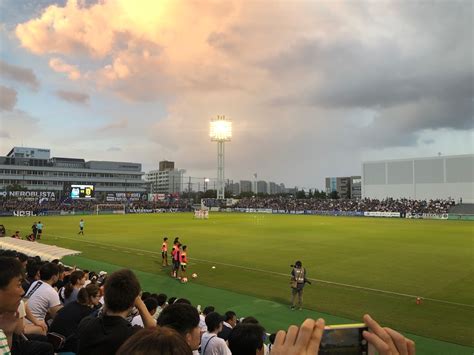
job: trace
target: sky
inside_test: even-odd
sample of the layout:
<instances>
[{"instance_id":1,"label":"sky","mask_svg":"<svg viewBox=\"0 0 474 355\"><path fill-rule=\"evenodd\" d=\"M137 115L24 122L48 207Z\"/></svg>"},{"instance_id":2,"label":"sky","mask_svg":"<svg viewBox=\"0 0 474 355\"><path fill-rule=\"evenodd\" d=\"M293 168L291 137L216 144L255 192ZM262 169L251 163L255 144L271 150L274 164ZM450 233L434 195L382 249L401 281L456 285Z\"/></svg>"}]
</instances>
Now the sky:
<instances>
[{"instance_id":1,"label":"sky","mask_svg":"<svg viewBox=\"0 0 474 355\"><path fill-rule=\"evenodd\" d=\"M144 172L156 168L160 160L172 160L191 177L213 177L217 175L217 146L209 137L209 121L222 114L233 122L233 138L225 147L226 177L235 181L252 179L255 172L260 179L303 188L324 188L324 177L360 175L363 161L474 153L473 1L467 0L411 1L197 0L102 0L96 1L0 0L0 155L5 155L14 146L50 148L53 156L142 163Z\"/></svg>"}]
</instances>

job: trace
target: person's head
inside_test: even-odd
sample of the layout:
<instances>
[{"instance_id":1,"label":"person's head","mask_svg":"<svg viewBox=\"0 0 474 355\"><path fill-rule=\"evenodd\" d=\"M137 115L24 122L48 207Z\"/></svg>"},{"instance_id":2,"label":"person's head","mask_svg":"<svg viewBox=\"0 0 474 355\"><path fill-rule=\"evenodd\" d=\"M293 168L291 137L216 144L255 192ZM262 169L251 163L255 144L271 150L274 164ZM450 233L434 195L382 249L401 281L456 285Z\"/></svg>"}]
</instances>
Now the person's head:
<instances>
[{"instance_id":1,"label":"person's head","mask_svg":"<svg viewBox=\"0 0 474 355\"><path fill-rule=\"evenodd\" d=\"M165 294L158 294L156 300L157 298L158 306L159 306L163 308L166 304L167 299L167 295Z\"/></svg>"},{"instance_id":2,"label":"person's head","mask_svg":"<svg viewBox=\"0 0 474 355\"><path fill-rule=\"evenodd\" d=\"M77 302L84 305L91 306L98 306L101 295L100 292L100 288L95 284L91 283L85 287L80 289L77 296Z\"/></svg>"},{"instance_id":3,"label":"person's head","mask_svg":"<svg viewBox=\"0 0 474 355\"><path fill-rule=\"evenodd\" d=\"M34 259L29 259L26 268L27 277L32 280L39 280L40 276L39 271L41 267L41 263L36 262L36 260Z\"/></svg>"},{"instance_id":4,"label":"person's head","mask_svg":"<svg viewBox=\"0 0 474 355\"><path fill-rule=\"evenodd\" d=\"M160 327L162 328L148 329L144 329L139 331L129 338L127 340L119 349L116 354L121 355L192 355L192 350L190 347L180 334L174 329L166 327Z\"/></svg>"},{"instance_id":5,"label":"person's head","mask_svg":"<svg viewBox=\"0 0 474 355\"><path fill-rule=\"evenodd\" d=\"M259 324L258 320L254 317L253 316L249 316L242 319L242 323L253 324Z\"/></svg>"},{"instance_id":6,"label":"person's head","mask_svg":"<svg viewBox=\"0 0 474 355\"><path fill-rule=\"evenodd\" d=\"M15 258L2 256L0 259L0 313L5 312L15 312L19 305L24 291L22 287L23 273L23 269L21 263Z\"/></svg>"},{"instance_id":7,"label":"person's head","mask_svg":"<svg viewBox=\"0 0 474 355\"><path fill-rule=\"evenodd\" d=\"M183 245L182 248L183 251L186 251L187 249L187 245Z\"/></svg>"},{"instance_id":8,"label":"person's head","mask_svg":"<svg viewBox=\"0 0 474 355\"><path fill-rule=\"evenodd\" d=\"M106 280L104 288L104 298L106 309L113 312L123 312L128 310L133 307L136 298L140 292L140 284L134 273L128 269L121 269L111 274Z\"/></svg>"},{"instance_id":9,"label":"person's head","mask_svg":"<svg viewBox=\"0 0 474 355\"><path fill-rule=\"evenodd\" d=\"M23 270L26 270L26 268L28 260L28 256L26 254L19 252L18 252L16 256L17 258L20 262L22 264Z\"/></svg>"},{"instance_id":10,"label":"person's head","mask_svg":"<svg viewBox=\"0 0 474 355\"><path fill-rule=\"evenodd\" d=\"M190 305L182 303L171 304L162 310L156 322L159 326L172 328L179 332L185 339L192 350L196 350L199 348L200 340L199 315L197 309Z\"/></svg>"},{"instance_id":11,"label":"person's head","mask_svg":"<svg viewBox=\"0 0 474 355\"><path fill-rule=\"evenodd\" d=\"M185 298L179 298L175 300L174 303L184 303L189 305L193 305L190 303L192 302Z\"/></svg>"},{"instance_id":12,"label":"person's head","mask_svg":"<svg viewBox=\"0 0 474 355\"><path fill-rule=\"evenodd\" d=\"M225 314L225 322L232 326L232 328L236 326L237 324L237 317L235 312L233 311L227 311Z\"/></svg>"},{"instance_id":13,"label":"person's head","mask_svg":"<svg viewBox=\"0 0 474 355\"><path fill-rule=\"evenodd\" d=\"M169 305L174 304L177 299L176 297L171 297L168 299L168 303Z\"/></svg>"},{"instance_id":14,"label":"person's head","mask_svg":"<svg viewBox=\"0 0 474 355\"><path fill-rule=\"evenodd\" d=\"M203 311L204 312L202 312L204 316L206 316L212 312L216 311L214 306L206 306Z\"/></svg>"},{"instance_id":15,"label":"person's head","mask_svg":"<svg viewBox=\"0 0 474 355\"><path fill-rule=\"evenodd\" d=\"M143 301L148 298L151 297L151 293L147 291L143 292L142 293L141 298Z\"/></svg>"},{"instance_id":16,"label":"person's head","mask_svg":"<svg viewBox=\"0 0 474 355\"><path fill-rule=\"evenodd\" d=\"M163 240L165 242L169 239L166 237L164 237Z\"/></svg>"},{"instance_id":17,"label":"person's head","mask_svg":"<svg viewBox=\"0 0 474 355\"><path fill-rule=\"evenodd\" d=\"M222 324L225 318L218 313L216 312L210 312L205 318L205 322L209 333L210 332L214 332L216 333L221 331L222 329Z\"/></svg>"},{"instance_id":18,"label":"person's head","mask_svg":"<svg viewBox=\"0 0 474 355\"><path fill-rule=\"evenodd\" d=\"M297 268L301 268L302 266L302 262L300 261L296 261L295 264L296 269Z\"/></svg>"},{"instance_id":19,"label":"person's head","mask_svg":"<svg viewBox=\"0 0 474 355\"><path fill-rule=\"evenodd\" d=\"M148 298L143 301L149 313L153 316L156 312L158 305L158 304L155 298L151 297Z\"/></svg>"},{"instance_id":20,"label":"person's head","mask_svg":"<svg viewBox=\"0 0 474 355\"><path fill-rule=\"evenodd\" d=\"M45 282L52 284L56 283L59 280L60 270L59 266L57 264L50 262L48 262L41 266L40 271L39 269L40 275L40 279Z\"/></svg>"},{"instance_id":21,"label":"person's head","mask_svg":"<svg viewBox=\"0 0 474 355\"><path fill-rule=\"evenodd\" d=\"M64 294L65 299L68 299L71 295L72 294L75 287L79 288L83 286L84 285L86 280L84 271L76 270L71 273L69 277L69 281L66 285L65 287Z\"/></svg>"},{"instance_id":22,"label":"person's head","mask_svg":"<svg viewBox=\"0 0 474 355\"><path fill-rule=\"evenodd\" d=\"M236 326L231 332L228 339L229 347L233 355L247 355L251 354L262 355L264 354L264 350L263 341L265 334L264 328L257 324L249 323L241 323Z\"/></svg>"}]
</instances>

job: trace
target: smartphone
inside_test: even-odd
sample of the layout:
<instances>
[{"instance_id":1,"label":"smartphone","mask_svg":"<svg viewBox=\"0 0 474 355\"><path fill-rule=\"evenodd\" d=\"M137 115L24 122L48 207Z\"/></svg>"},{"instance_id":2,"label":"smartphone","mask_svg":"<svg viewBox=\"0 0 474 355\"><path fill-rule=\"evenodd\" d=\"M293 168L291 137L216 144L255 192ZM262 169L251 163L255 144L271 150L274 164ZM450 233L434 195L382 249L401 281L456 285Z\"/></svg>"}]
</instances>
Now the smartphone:
<instances>
[{"instance_id":1,"label":"smartphone","mask_svg":"<svg viewBox=\"0 0 474 355\"><path fill-rule=\"evenodd\" d=\"M325 327L318 354L336 354L359 355L368 355L368 344L362 335L363 331L368 331L368 327L362 323L357 324L331 325Z\"/></svg>"}]
</instances>

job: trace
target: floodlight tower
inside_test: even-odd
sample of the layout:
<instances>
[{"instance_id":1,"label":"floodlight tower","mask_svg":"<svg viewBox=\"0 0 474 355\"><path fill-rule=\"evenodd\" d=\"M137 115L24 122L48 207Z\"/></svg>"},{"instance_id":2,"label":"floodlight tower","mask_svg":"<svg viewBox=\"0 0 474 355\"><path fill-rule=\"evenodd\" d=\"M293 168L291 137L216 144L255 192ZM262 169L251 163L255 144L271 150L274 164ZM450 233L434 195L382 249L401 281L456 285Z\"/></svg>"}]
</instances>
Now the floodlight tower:
<instances>
[{"instance_id":1,"label":"floodlight tower","mask_svg":"<svg viewBox=\"0 0 474 355\"><path fill-rule=\"evenodd\" d=\"M216 141L217 143L217 199L221 200L225 198L224 165L224 143L231 140L232 134L232 123L223 116L217 116L217 119L212 119L210 123L210 135L211 141Z\"/></svg>"}]
</instances>

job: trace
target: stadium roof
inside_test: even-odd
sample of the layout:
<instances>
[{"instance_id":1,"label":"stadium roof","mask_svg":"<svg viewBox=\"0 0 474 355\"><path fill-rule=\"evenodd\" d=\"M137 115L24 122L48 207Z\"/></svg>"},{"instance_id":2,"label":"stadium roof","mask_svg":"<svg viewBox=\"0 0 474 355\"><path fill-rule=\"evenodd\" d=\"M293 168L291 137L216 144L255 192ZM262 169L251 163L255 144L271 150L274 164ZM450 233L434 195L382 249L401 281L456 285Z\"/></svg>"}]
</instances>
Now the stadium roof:
<instances>
[{"instance_id":1,"label":"stadium roof","mask_svg":"<svg viewBox=\"0 0 474 355\"><path fill-rule=\"evenodd\" d=\"M77 255L82 252L74 250L58 247L53 245L41 244L36 242L32 242L13 238L3 237L5 238L0 238L0 249L8 249L23 253L29 256L39 256L42 260L46 260L50 261L56 259L60 259L65 256L72 255Z\"/></svg>"}]
</instances>

